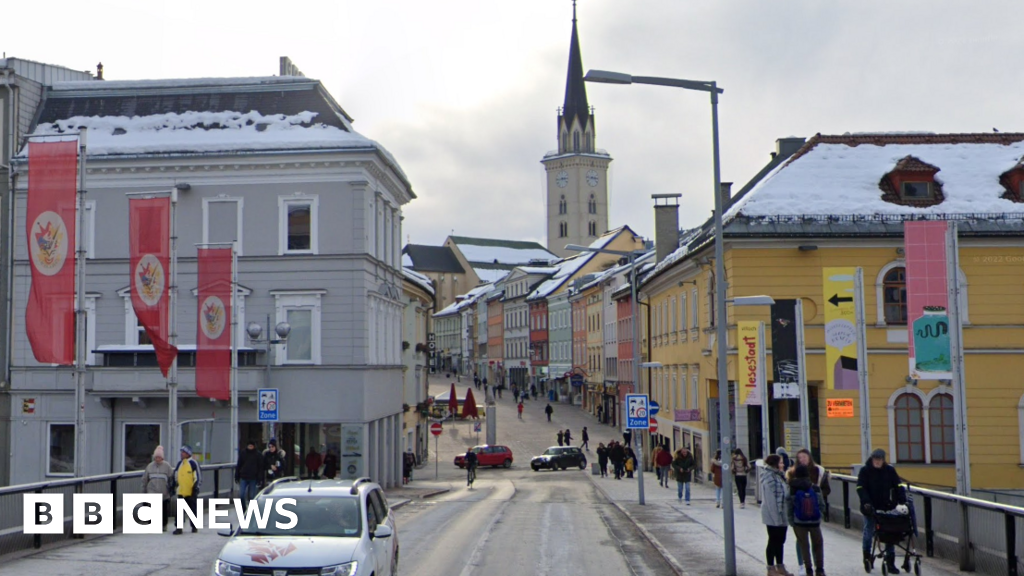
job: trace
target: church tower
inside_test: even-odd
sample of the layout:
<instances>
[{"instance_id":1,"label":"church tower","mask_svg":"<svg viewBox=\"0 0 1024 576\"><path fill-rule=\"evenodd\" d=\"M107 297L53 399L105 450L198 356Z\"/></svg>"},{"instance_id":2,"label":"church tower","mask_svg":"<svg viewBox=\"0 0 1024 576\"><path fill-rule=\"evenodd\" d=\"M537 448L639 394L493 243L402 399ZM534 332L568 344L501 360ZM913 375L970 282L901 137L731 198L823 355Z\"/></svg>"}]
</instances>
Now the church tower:
<instances>
[{"instance_id":1,"label":"church tower","mask_svg":"<svg viewBox=\"0 0 1024 576\"><path fill-rule=\"evenodd\" d=\"M564 249L566 244L588 245L608 230L608 168L612 158L603 150L596 149L596 132L593 114L587 100L574 1L571 40L564 102L557 117L557 150L548 153L542 161L546 171L547 195L547 248L561 258L575 254Z\"/></svg>"}]
</instances>

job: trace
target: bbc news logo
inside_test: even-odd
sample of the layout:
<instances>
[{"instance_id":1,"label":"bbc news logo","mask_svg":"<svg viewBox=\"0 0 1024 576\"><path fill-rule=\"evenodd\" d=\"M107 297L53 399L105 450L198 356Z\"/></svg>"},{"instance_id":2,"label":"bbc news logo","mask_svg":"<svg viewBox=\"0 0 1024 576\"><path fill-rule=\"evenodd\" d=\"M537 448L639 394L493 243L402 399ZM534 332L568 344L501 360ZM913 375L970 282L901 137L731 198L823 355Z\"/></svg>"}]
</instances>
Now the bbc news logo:
<instances>
[{"instance_id":1,"label":"bbc news logo","mask_svg":"<svg viewBox=\"0 0 1024 576\"><path fill-rule=\"evenodd\" d=\"M208 500L209 522L205 527L213 529L231 529L231 524L227 520L233 508L239 527L246 531L253 522L260 529L266 529L273 511L280 518L289 521L276 521L273 527L283 530L293 529L299 521L294 511L296 500L292 498L253 500L246 509L240 499L215 498ZM116 509L113 494L72 494L72 534L113 534ZM23 494L23 533L28 534L61 534L65 532L64 494ZM164 528L163 500L160 494L123 494L122 531L126 534L161 534ZM186 517L196 528L204 528L204 500L197 500L195 513L182 499L176 499L175 528L183 528Z\"/></svg>"}]
</instances>

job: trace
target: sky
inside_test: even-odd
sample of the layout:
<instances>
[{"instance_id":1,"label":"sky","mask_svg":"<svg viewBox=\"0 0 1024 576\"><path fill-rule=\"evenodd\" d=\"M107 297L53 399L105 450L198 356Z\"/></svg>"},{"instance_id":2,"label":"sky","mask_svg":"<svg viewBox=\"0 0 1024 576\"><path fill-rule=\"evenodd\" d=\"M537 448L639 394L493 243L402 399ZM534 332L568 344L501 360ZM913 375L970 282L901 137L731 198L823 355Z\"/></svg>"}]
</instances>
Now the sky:
<instances>
[{"instance_id":1,"label":"sky","mask_svg":"<svg viewBox=\"0 0 1024 576\"><path fill-rule=\"evenodd\" d=\"M5 4L0 49L7 55L91 71L102 61L106 79L254 76L276 75L280 56L289 56L307 76L319 79L355 120L355 129L389 148L408 175L417 198L404 208L403 232L412 243L440 244L448 234L545 241L543 154L556 147L555 120L564 95L572 14L572 0L362 0L277 2L52 0ZM1012 62L1024 52L1024 37L1019 30L1024 4L1018 0L827 0L715 0L579 0L577 9L584 67L642 75L717 81L725 91L719 103L722 179L740 187L768 162L778 137L877 131L981 132L1022 130L1024 77ZM653 233L652 193L681 193L680 225L696 226L710 216L713 200L711 117L708 94L661 87L589 84L587 93L596 116L597 144L614 157L610 174L610 226L626 224L647 237Z\"/></svg>"}]
</instances>

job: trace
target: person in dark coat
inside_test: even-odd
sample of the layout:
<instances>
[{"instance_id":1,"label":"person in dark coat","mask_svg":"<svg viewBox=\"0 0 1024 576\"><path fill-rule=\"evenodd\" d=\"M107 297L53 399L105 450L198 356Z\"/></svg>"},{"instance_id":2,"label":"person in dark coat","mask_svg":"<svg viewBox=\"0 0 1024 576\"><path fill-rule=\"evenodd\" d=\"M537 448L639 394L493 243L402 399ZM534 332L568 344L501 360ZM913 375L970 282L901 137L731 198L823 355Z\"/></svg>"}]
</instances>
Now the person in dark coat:
<instances>
[{"instance_id":1,"label":"person in dark coat","mask_svg":"<svg viewBox=\"0 0 1024 576\"><path fill-rule=\"evenodd\" d=\"M263 454L263 466L266 476L266 481L268 484L284 476L284 470L283 472L284 463L282 451L278 449L277 443L276 439L272 438L268 443L268 448Z\"/></svg>"},{"instance_id":2,"label":"person in dark coat","mask_svg":"<svg viewBox=\"0 0 1024 576\"><path fill-rule=\"evenodd\" d=\"M900 479L894 467L887 463L885 451L881 449L875 449L858 474L857 489L864 521L862 545L864 557L865 569L869 568L872 552L871 548L875 530L874 516L876 511L892 511L897 505L906 503L905 493L899 489ZM895 565L895 550L893 545L887 545L885 551L885 560L887 569L890 574L900 574Z\"/></svg>"},{"instance_id":3,"label":"person in dark coat","mask_svg":"<svg viewBox=\"0 0 1024 576\"><path fill-rule=\"evenodd\" d=\"M608 450L603 443L599 443L598 447L596 451L598 457L598 461L601 477L607 477L607 467L609 459Z\"/></svg>"},{"instance_id":4,"label":"person in dark coat","mask_svg":"<svg viewBox=\"0 0 1024 576\"><path fill-rule=\"evenodd\" d=\"M547 404L545 408L545 412L547 417L547 421L549 422L551 421L551 417L553 413L553 409L551 405Z\"/></svg>"},{"instance_id":5,"label":"person in dark coat","mask_svg":"<svg viewBox=\"0 0 1024 576\"><path fill-rule=\"evenodd\" d=\"M609 459L613 468L615 479L621 479L624 474L625 450L622 444L614 441L610 444L609 453Z\"/></svg>"},{"instance_id":6,"label":"person in dark coat","mask_svg":"<svg viewBox=\"0 0 1024 576\"><path fill-rule=\"evenodd\" d=\"M311 447L309 452L306 457L305 462L306 468L310 478L319 479L319 472L322 465L323 459L320 453L316 449Z\"/></svg>"},{"instance_id":7,"label":"person in dark coat","mask_svg":"<svg viewBox=\"0 0 1024 576\"><path fill-rule=\"evenodd\" d=\"M416 459L411 447L407 447L406 451L403 455L403 483L408 484L412 478L413 469L415 465Z\"/></svg>"},{"instance_id":8,"label":"person in dark coat","mask_svg":"<svg viewBox=\"0 0 1024 576\"><path fill-rule=\"evenodd\" d=\"M564 430L564 441L566 446L572 446L572 438L571 433L569 429Z\"/></svg>"},{"instance_id":9,"label":"person in dark coat","mask_svg":"<svg viewBox=\"0 0 1024 576\"><path fill-rule=\"evenodd\" d=\"M670 466L677 484L677 497L679 501L683 501L685 495L686 505L690 505L690 484L692 480L692 472L696 465L695 460L688 448L685 446L676 451Z\"/></svg>"},{"instance_id":10,"label":"person in dark coat","mask_svg":"<svg viewBox=\"0 0 1024 576\"><path fill-rule=\"evenodd\" d=\"M564 445L564 434L562 430L558 430L557 435L557 442L560 447Z\"/></svg>"},{"instance_id":11,"label":"person in dark coat","mask_svg":"<svg viewBox=\"0 0 1024 576\"><path fill-rule=\"evenodd\" d=\"M785 505L789 524L793 529L797 542L798 556L802 557L806 576L825 576L823 561L824 556L822 535L820 526L821 522L821 511L824 507L824 501L820 487L811 480L808 467L804 465L798 465L791 469L792 473L788 482L789 489L786 496ZM817 501L818 513L816 517L812 516L801 517L797 512L796 507L800 504L798 495L803 492L805 498L812 498ZM801 507L801 512L806 514L807 510Z\"/></svg>"},{"instance_id":12,"label":"person in dark coat","mask_svg":"<svg viewBox=\"0 0 1024 576\"><path fill-rule=\"evenodd\" d=\"M585 425L582 430L581 435L582 441L581 448L589 452L589 436L588 431Z\"/></svg>"},{"instance_id":13,"label":"person in dark coat","mask_svg":"<svg viewBox=\"0 0 1024 576\"><path fill-rule=\"evenodd\" d=\"M324 478L333 479L337 476L339 464L337 455L332 450L328 450L324 458L323 466L324 468Z\"/></svg>"},{"instance_id":14,"label":"person in dark coat","mask_svg":"<svg viewBox=\"0 0 1024 576\"><path fill-rule=\"evenodd\" d=\"M256 448L256 441L250 440L239 456L235 471L235 481L240 485L240 495L244 508L248 508L248 503L255 497L258 484L263 478L263 457Z\"/></svg>"}]
</instances>

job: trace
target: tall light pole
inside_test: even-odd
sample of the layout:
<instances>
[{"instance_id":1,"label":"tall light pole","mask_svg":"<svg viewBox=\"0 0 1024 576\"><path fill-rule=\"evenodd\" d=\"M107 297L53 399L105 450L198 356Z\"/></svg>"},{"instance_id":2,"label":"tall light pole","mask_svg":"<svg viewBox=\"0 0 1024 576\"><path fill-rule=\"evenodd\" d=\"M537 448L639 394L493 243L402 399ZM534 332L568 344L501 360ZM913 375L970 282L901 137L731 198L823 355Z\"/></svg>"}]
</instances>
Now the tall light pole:
<instances>
[{"instance_id":1,"label":"tall light pole","mask_svg":"<svg viewBox=\"0 0 1024 576\"><path fill-rule=\"evenodd\" d=\"M718 417L721 440L720 448L723 454L723 493L731 494L732 489L731 458L727 457L732 452L732 444L729 414L727 360L727 312L725 307L726 291L724 258L723 213L724 209L721 188L718 122L718 95L724 92L714 81L697 81L656 77L634 76L622 73L596 70L591 70L584 76L585 81L616 84L645 84L671 87L710 93L712 120L714 192L715 264L715 312L719 413ZM725 570L726 576L736 576L734 519L732 497L723 499Z\"/></svg>"},{"instance_id":2,"label":"tall light pole","mask_svg":"<svg viewBox=\"0 0 1024 576\"><path fill-rule=\"evenodd\" d=\"M266 346L265 387L270 388L271 384L271 372L274 359L275 346L286 343L291 327L289 323L283 321L278 323L275 327L276 338L269 337L270 322L270 315L268 314L266 318L266 329L269 336L265 339L261 338L263 333L264 329L258 322L250 322L246 327L246 332L252 344L261 344ZM272 428L272 437L275 435Z\"/></svg>"},{"instance_id":3,"label":"tall light pole","mask_svg":"<svg viewBox=\"0 0 1024 576\"><path fill-rule=\"evenodd\" d=\"M633 319L632 326L633 368L632 370L634 386L639 393L640 387L639 373L640 369L640 354L638 320L639 312L637 297L637 289L636 266L637 259L646 254L646 251L624 251L594 248L580 245L569 244L565 246L566 250L609 254L621 256L628 258L630 268L631 306ZM645 505L645 499L643 477L643 465L636 465L638 489L638 500L640 505ZM641 433L631 434L634 451L643 454L643 449L638 445Z\"/></svg>"}]
</instances>

